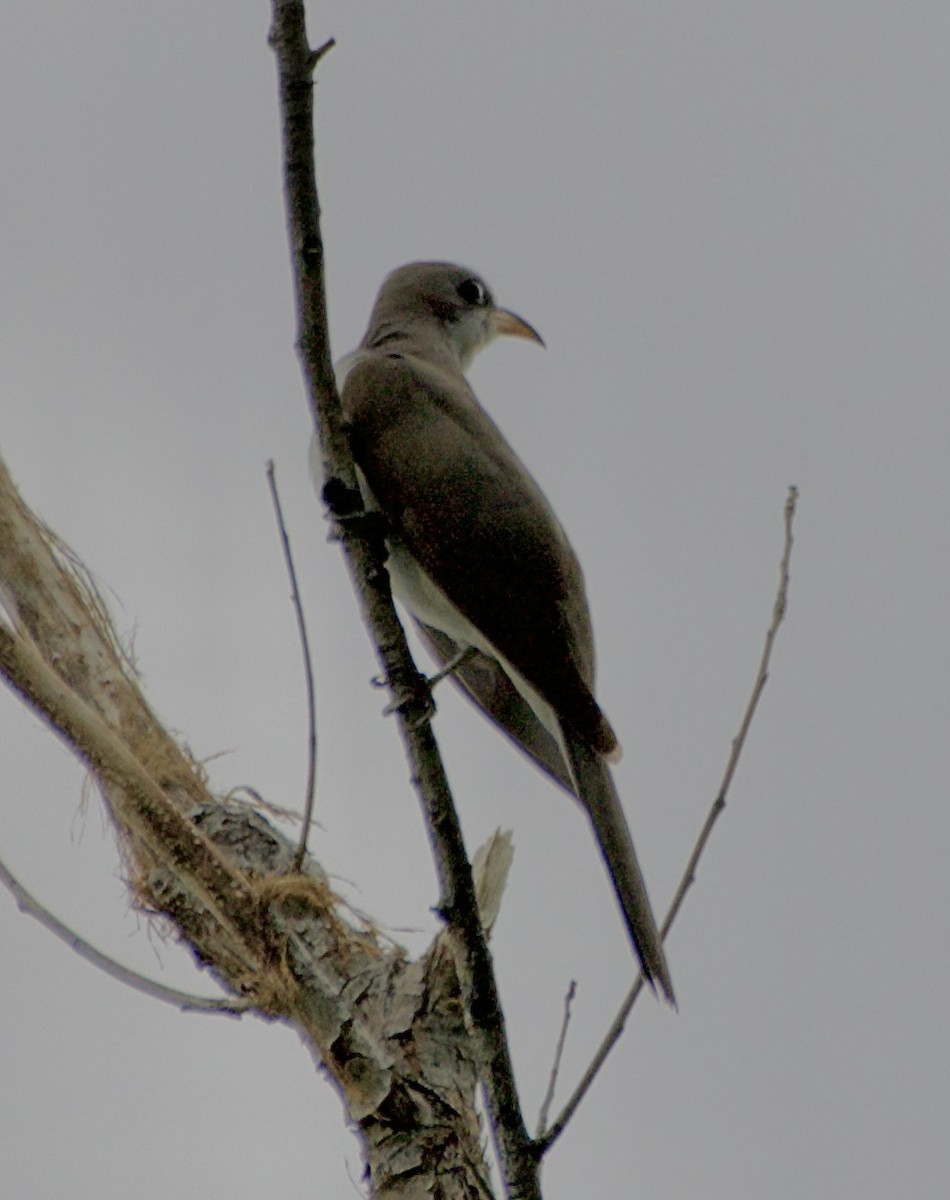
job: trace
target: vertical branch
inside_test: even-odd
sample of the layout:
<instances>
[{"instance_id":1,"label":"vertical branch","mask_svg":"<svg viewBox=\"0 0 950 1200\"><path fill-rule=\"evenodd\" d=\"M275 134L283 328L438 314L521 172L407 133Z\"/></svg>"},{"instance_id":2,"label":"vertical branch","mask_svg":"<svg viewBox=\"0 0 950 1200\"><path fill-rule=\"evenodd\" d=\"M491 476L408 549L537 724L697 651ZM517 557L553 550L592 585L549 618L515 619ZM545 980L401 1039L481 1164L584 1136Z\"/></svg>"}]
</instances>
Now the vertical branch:
<instances>
[{"instance_id":1,"label":"vertical branch","mask_svg":"<svg viewBox=\"0 0 950 1200\"><path fill-rule=\"evenodd\" d=\"M311 654L292 550L284 519L276 478L274 462L270 460L267 465L267 479L272 499L291 590L291 597L297 624L304 670L308 710L308 761L304 808L300 837L294 859L294 870L300 872L303 867L315 800L317 759L317 729L316 696Z\"/></svg>"},{"instance_id":2,"label":"vertical branch","mask_svg":"<svg viewBox=\"0 0 950 1200\"><path fill-rule=\"evenodd\" d=\"M308 45L303 0L272 0L273 22L270 39L277 56L283 133L285 201L293 262L298 321L298 351L307 385L323 464L324 498L339 526L347 562L390 689L413 776L427 819L441 887L440 910L455 935L469 1015L486 1092L491 1125L508 1195L540 1200L538 1165L521 1112L492 963L481 925L470 868L441 758L430 726L431 696L413 664L404 633L393 608L379 530L365 515L345 431L330 357L325 299L324 260L314 160L312 91L314 68L332 42L313 52Z\"/></svg>"}]
</instances>

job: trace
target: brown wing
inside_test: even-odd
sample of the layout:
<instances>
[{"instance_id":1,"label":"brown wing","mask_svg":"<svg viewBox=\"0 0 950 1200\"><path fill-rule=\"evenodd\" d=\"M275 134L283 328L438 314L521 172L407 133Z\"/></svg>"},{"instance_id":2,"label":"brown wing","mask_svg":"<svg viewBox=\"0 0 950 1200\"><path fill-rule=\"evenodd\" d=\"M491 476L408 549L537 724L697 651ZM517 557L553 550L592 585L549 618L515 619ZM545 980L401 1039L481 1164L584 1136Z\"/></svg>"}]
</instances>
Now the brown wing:
<instances>
[{"instance_id":1,"label":"brown wing","mask_svg":"<svg viewBox=\"0 0 950 1200\"><path fill-rule=\"evenodd\" d=\"M573 794L573 784L556 741L547 731L496 661L476 651L472 658L468 659L453 671L452 676L458 687L484 711L508 736L515 744L557 783ZM417 620L416 626L425 644L441 667L458 655L459 647L449 636Z\"/></svg>"},{"instance_id":2,"label":"brown wing","mask_svg":"<svg viewBox=\"0 0 950 1200\"><path fill-rule=\"evenodd\" d=\"M379 354L356 364L348 375L342 393L355 456L379 505L408 550L450 600L575 731L601 753L611 753L617 741L594 699L592 637L581 570L565 535L541 491L467 386L407 356Z\"/></svg>"}]
</instances>

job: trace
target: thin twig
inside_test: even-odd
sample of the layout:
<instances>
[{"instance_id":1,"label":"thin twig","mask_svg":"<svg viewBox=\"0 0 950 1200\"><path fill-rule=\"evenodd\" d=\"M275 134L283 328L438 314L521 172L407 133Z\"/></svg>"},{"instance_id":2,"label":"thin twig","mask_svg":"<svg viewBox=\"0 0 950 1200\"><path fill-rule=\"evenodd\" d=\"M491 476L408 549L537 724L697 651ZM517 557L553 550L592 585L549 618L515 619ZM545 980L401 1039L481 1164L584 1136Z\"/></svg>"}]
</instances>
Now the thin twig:
<instances>
[{"instance_id":1,"label":"thin twig","mask_svg":"<svg viewBox=\"0 0 950 1200\"><path fill-rule=\"evenodd\" d=\"M14 896L20 911L35 918L46 928L84 959L118 981L153 998L175 1005L179 1010L218 1014L237 1017L256 1007L251 1000L232 1000L197 996L171 988L126 967L101 952L65 925L27 891L0 859L0 880Z\"/></svg>"},{"instance_id":2,"label":"thin twig","mask_svg":"<svg viewBox=\"0 0 950 1200\"><path fill-rule=\"evenodd\" d=\"M296 618L305 675L308 709L308 764L303 823L293 865L295 871L300 872L306 854L308 837L314 808L317 758L317 733L316 700L312 658L291 546L285 523L276 480L274 460L268 460L266 471L291 589L291 598Z\"/></svg>"},{"instance_id":3,"label":"thin twig","mask_svg":"<svg viewBox=\"0 0 950 1200\"><path fill-rule=\"evenodd\" d=\"M718 793L707 816L661 930L661 937L665 940L696 877L697 866L717 821L726 805L726 798L767 678L773 646L786 612L789 584L789 566L793 542L792 529L798 495L797 487L790 486L784 509L784 546L780 564L780 579L772 615L754 685L737 735L733 741L731 751ZM642 975L636 979L588 1068L563 1110L549 1130L534 1143L539 1156L545 1154L562 1133L583 1099L611 1050L621 1036L628 1016L644 984Z\"/></svg>"},{"instance_id":4,"label":"thin twig","mask_svg":"<svg viewBox=\"0 0 950 1200\"><path fill-rule=\"evenodd\" d=\"M335 38L329 37L322 45L311 52L309 59L311 70L315 70L322 58L336 46Z\"/></svg>"},{"instance_id":5,"label":"thin twig","mask_svg":"<svg viewBox=\"0 0 950 1200\"><path fill-rule=\"evenodd\" d=\"M536 1137L536 1141L542 1138L546 1130L548 1117L554 1095L571 1015L571 1007L576 991L576 981L572 980L565 996L563 1016L547 1091L540 1110Z\"/></svg>"}]
</instances>

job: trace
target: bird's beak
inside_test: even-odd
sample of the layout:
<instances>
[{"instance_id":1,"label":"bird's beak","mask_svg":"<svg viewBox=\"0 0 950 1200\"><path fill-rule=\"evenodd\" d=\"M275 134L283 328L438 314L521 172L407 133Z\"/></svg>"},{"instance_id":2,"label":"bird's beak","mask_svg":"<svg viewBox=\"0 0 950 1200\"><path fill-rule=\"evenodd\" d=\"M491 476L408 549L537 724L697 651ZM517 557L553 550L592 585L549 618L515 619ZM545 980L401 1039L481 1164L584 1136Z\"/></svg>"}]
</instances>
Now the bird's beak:
<instances>
[{"instance_id":1,"label":"bird's beak","mask_svg":"<svg viewBox=\"0 0 950 1200\"><path fill-rule=\"evenodd\" d=\"M494 308L491 313L490 320L493 332L497 335L515 336L533 340L544 348L544 341L536 330L524 320L510 311L500 308Z\"/></svg>"}]
</instances>

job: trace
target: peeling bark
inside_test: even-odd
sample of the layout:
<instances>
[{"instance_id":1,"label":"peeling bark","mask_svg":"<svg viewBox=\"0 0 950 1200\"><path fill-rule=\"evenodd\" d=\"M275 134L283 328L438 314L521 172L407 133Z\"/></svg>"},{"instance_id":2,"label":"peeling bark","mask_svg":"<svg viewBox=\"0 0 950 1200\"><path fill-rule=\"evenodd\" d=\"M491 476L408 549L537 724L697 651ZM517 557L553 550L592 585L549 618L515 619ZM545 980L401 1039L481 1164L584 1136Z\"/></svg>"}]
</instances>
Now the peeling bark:
<instances>
[{"instance_id":1,"label":"peeling bark","mask_svg":"<svg viewBox=\"0 0 950 1200\"><path fill-rule=\"evenodd\" d=\"M491 1196L482 1127L476 1108L477 1070L461 998L451 935L443 931L417 961L353 917L333 893L320 866L308 858L301 873L292 873L295 846L257 811L211 794L200 768L157 720L141 691L133 666L112 628L104 607L81 564L27 508L0 462L0 669L8 682L92 769L117 830L137 905L170 921L180 937L229 992L252 999L259 1015L293 1024L336 1089L361 1145L373 1196L471 1198ZM499 846L503 875L509 850Z\"/></svg>"}]
</instances>

